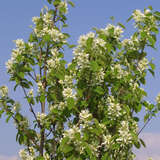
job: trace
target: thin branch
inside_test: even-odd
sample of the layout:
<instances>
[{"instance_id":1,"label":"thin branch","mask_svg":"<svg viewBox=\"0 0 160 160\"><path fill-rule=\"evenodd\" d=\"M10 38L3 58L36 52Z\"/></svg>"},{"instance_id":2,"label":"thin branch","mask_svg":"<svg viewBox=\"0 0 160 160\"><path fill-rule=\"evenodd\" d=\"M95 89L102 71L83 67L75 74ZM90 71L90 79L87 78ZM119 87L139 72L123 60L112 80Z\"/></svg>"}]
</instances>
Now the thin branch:
<instances>
[{"instance_id":1,"label":"thin branch","mask_svg":"<svg viewBox=\"0 0 160 160\"><path fill-rule=\"evenodd\" d=\"M41 127L40 122L39 122L35 113L33 109L32 104L28 102L29 106L30 106L30 110L33 114L35 119L37 122L39 127ZM23 90L25 96L28 97L25 89L23 86L21 86Z\"/></svg>"},{"instance_id":2,"label":"thin branch","mask_svg":"<svg viewBox=\"0 0 160 160\"><path fill-rule=\"evenodd\" d=\"M142 132L149 122L151 121L152 117L152 115L146 122L143 127L139 130L138 135Z\"/></svg>"},{"instance_id":3,"label":"thin branch","mask_svg":"<svg viewBox=\"0 0 160 160\"><path fill-rule=\"evenodd\" d=\"M36 78L30 73L28 73L29 77L31 77L32 80L36 82Z\"/></svg>"}]
</instances>

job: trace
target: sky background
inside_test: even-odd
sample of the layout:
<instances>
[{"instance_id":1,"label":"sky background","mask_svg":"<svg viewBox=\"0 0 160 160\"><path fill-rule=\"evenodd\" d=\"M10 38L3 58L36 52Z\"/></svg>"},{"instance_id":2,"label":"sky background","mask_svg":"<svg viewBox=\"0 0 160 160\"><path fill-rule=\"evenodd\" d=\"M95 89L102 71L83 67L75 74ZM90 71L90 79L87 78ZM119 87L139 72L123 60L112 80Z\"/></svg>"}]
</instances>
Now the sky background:
<instances>
[{"instance_id":1,"label":"sky background","mask_svg":"<svg viewBox=\"0 0 160 160\"><path fill-rule=\"evenodd\" d=\"M68 19L69 28L65 30L71 35L70 42L76 44L78 38L81 34L85 34L90 31L94 27L100 28L104 28L108 23L112 23L109 17L114 16L115 18L115 22L120 22L127 26L125 35L129 37L129 34L133 31L132 22L127 25L126 21L132 13L133 10L138 9L142 10L150 5L156 10L160 11L160 0L131 0L133 1L125 0L78 0L80 1L72 0L76 3L76 7L69 10ZM18 38L28 39L29 34L32 30L28 27L32 24L32 16L39 16L40 10L46 3L46 0L14 0L8 1L2 0L0 6L0 69L0 85L5 85L9 86L11 94L14 98L21 101L23 97L19 89L17 93L13 93L13 83L9 83L9 78L6 73L5 62L9 59L11 54L11 50L15 47L13 41ZM153 157L154 160L160 160L160 117L158 114L156 119L155 117L145 129L141 135L146 141L148 148L137 151L137 160L144 160L148 157ZM14 125L11 120L7 125L4 118L0 119L0 160L17 160L18 151L21 147L17 144L15 139L16 135L16 130L14 129ZM155 57L156 69L157 73L155 78L152 78L150 74L148 74L147 79L147 83L145 87L144 87L148 94L147 100L154 103L155 96L160 92L160 47L158 46L160 43L160 38L158 38L157 46L159 50L156 51L148 50L149 58ZM65 57L69 62L72 58L72 51L66 51ZM143 112L139 115L142 116Z\"/></svg>"}]
</instances>

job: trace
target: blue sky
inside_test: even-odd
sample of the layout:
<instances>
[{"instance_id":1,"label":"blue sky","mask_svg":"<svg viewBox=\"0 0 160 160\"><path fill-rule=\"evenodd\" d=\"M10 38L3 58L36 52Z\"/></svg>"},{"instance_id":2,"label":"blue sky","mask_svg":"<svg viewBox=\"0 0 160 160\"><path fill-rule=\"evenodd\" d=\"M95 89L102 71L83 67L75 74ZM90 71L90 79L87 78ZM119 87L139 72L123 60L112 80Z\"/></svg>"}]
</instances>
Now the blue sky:
<instances>
[{"instance_id":1,"label":"blue sky","mask_svg":"<svg viewBox=\"0 0 160 160\"><path fill-rule=\"evenodd\" d=\"M89 32L94 26L99 28L106 27L107 23L111 23L109 17L114 16L115 18L115 22L120 22L126 25L126 20L131 14L134 9L143 9L149 5L153 6L154 10L160 10L160 1L156 0L131 0L133 1L124 0L118 1L120 0L78 0L80 1L73 0L77 6L74 8L69 10L68 19L69 28L65 30L71 35L70 42L76 44L77 40L80 35ZM27 40L29 34L31 30L29 27L32 23L32 16L38 16L41 8L46 4L46 0L16 0L12 1L1 1L0 10L0 50L1 54L0 63L0 85L4 84L8 85L11 91L13 84L9 83L7 73L6 75L5 63L10 57L11 51L14 47L13 40L20 38ZM15 160L17 155L20 148L15 141L16 131L12 122L6 124L3 117L0 121L0 160ZM156 78L152 78L150 74L147 77L147 84L144 89L149 93L147 99L154 103L154 98L160 91L160 73L160 60L159 51L155 52L149 50L149 54L151 57L155 57L155 62L157 66L156 72L157 70ZM152 121L144 131L143 136L147 141L149 136L153 138L155 137L160 139L160 121L159 116ZM145 150L139 153L139 157L152 156L157 160L156 157L160 156L158 152L157 148L160 148L160 144L154 146L154 144L150 142L146 142L152 146L152 152L148 150ZM70 61L72 57L71 51L67 51L65 56L68 61ZM127 23L127 30L126 35L128 35L133 29L130 22L129 26ZM18 93L12 95L18 100L24 97Z\"/></svg>"}]
</instances>

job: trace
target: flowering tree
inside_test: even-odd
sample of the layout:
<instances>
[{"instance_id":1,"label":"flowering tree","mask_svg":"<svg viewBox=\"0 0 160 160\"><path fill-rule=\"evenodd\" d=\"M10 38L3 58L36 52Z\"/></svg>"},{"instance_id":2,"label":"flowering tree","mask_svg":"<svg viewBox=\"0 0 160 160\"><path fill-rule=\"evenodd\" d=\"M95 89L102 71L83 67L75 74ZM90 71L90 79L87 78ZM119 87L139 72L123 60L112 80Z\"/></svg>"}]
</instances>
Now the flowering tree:
<instances>
[{"instance_id":1,"label":"flowering tree","mask_svg":"<svg viewBox=\"0 0 160 160\"><path fill-rule=\"evenodd\" d=\"M10 80L15 82L14 91L19 86L22 90L29 107L32 117L24 117L20 103L9 97L7 86L2 86L0 92L1 97L0 102L1 106L0 115L7 114L7 121L11 118L14 120L17 131L16 140L26 148L20 151L20 156L22 160L102 160L132 160L135 156L132 150L133 146L140 148L141 144L145 146L144 142L138 137L143 128L139 130L138 125L139 118L135 115L145 107L146 113L144 118L145 124L159 111L160 105L160 94L157 98L157 105L151 104L145 100L146 93L141 86L145 84L146 75L148 71L154 76L155 65L146 58L147 54L146 49L149 47L155 49L156 36L158 31L160 16L160 12L154 12L151 7L143 11L135 10L129 20L133 19L136 30L134 34L128 39L122 39L122 34L125 28L122 24L116 26L109 24L106 28L102 29L94 28L94 31L80 37L77 46L73 49L74 57L71 63L67 64L63 57L65 45L71 48L74 46L67 43L68 34L63 32L63 28L67 26L66 21L66 15L68 11L68 4L74 6L73 2L69 1L55 0L46 0L52 5L51 9L44 7L41 12L39 17L33 17L33 30L27 43L20 39L15 41L16 47L12 52L11 59L6 63L7 71L10 76Z\"/></svg>"}]
</instances>

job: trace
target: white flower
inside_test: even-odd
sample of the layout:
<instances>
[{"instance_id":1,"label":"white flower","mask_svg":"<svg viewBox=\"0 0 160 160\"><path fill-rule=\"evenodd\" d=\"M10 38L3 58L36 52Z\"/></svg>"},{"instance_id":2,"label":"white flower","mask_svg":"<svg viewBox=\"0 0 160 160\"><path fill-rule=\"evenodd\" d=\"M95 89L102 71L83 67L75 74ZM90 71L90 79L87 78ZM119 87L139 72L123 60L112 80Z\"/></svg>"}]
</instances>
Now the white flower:
<instances>
[{"instance_id":1,"label":"white flower","mask_svg":"<svg viewBox=\"0 0 160 160\"><path fill-rule=\"evenodd\" d=\"M68 88L64 88L63 93L64 98L67 98L65 99L70 98L74 98L75 97L73 93L72 88L66 87Z\"/></svg>"},{"instance_id":2,"label":"white flower","mask_svg":"<svg viewBox=\"0 0 160 160\"><path fill-rule=\"evenodd\" d=\"M32 17L32 20L34 24L37 24L40 18L38 17Z\"/></svg>"},{"instance_id":3,"label":"white flower","mask_svg":"<svg viewBox=\"0 0 160 160\"><path fill-rule=\"evenodd\" d=\"M73 139L75 137L75 133L80 133L80 129L76 126L73 126L73 127L67 130L65 130L64 135L63 133L64 137L70 137L68 138Z\"/></svg>"},{"instance_id":4,"label":"white flower","mask_svg":"<svg viewBox=\"0 0 160 160\"><path fill-rule=\"evenodd\" d=\"M107 149L110 144L111 144L111 140L112 136L110 135L104 135L103 137L103 141L102 145L106 145L105 146Z\"/></svg>"},{"instance_id":5,"label":"white flower","mask_svg":"<svg viewBox=\"0 0 160 160\"><path fill-rule=\"evenodd\" d=\"M143 22L143 21L145 17L145 15L139 10L135 10L132 15L134 20L137 22Z\"/></svg>"},{"instance_id":6,"label":"white flower","mask_svg":"<svg viewBox=\"0 0 160 160\"><path fill-rule=\"evenodd\" d=\"M99 38L95 38L94 40L95 46L100 45L98 46L105 47L106 43L103 39Z\"/></svg>"},{"instance_id":7,"label":"white flower","mask_svg":"<svg viewBox=\"0 0 160 160\"><path fill-rule=\"evenodd\" d=\"M25 150L23 149L22 148L19 152L19 155L22 160L27 160L28 156Z\"/></svg>"},{"instance_id":8,"label":"white flower","mask_svg":"<svg viewBox=\"0 0 160 160\"><path fill-rule=\"evenodd\" d=\"M106 28L105 29L101 29L102 32L107 36L111 36L118 40L119 40L119 37L120 39L122 32L123 34L123 31L121 27L112 25L113 24L108 24ZM113 33L110 31L113 30Z\"/></svg>"},{"instance_id":9,"label":"white flower","mask_svg":"<svg viewBox=\"0 0 160 160\"><path fill-rule=\"evenodd\" d=\"M142 72L146 69L148 68L148 63L149 63L147 59L144 57L143 59L139 61L138 65L138 69L141 73Z\"/></svg>"},{"instance_id":10,"label":"white flower","mask_svg":"<svg viewBox=\"0 0 160 160\"><path fill-rule=\"evenodd\" d=\"M19 48L24 47L25 43L24 43L23 39L18 39L13 41L16 43L16 47Z\"/></svg>"},{"instance_id":11,"label":"white flower","mask_svg":"<svg viewBox=\"0 0 160 160\"><path fill-rule=\"evenodd\" d=\"M85 35L81 35L79 38L78 43L83 46L84 45L86 45L86 41L90 38L94 38L95 37L95 33L91 32L89 32L89 33Z\"/></svg>"},{"instance_id":12,"label":"white flower","mask_svg":"<svg viewBox=\"0 0 160 160\"><path fill-rule=\"evenodd\" d=\"M37 84L38 88L38 92L41 92L43 89L43 85L41 81L38 81Z\"/></svg>"},{"instance_id":13,"label":"white flower","mask_svg":"<svg viewBox=\"0 0 160 160\"><path fill-rule=\"evenodd\" d=\"M159 105L160 103L160 93L159 93L156 98L156 101Z\"/></svg>"},{"instance_id":14,"label":"white flower","mask_svg":"<svg viewBox=\"0 0 160 160\"><path fill-rule=\"evenodd\" d=\"M41 124L42 125L43 124L46 117L46 114L44 113L39 113L38 111L37 115L37 119Z\"/></svg>"},{"instance_id":15,"label":"white flower","mask_svg":"<svg viewBox=\"0 0 160 160\"><path fill-rule=\"evenodd\" d=\"M8 87L6 86L2 86L0 89L0 96L2 97L6 97L8 94Z\"/></svg>"},{"instance_id":16,"label":"white flower","mask_svg":"<svg viewBox=\"0 0 160 160\"><path fill-rule=\"evenodd\" d=\"M81 121L85 121L92 116L87 109L86 110L82 110L80 114L79 113L79 117Z\"/></svg>"},{"instance_id":17,"label":"white flower","mask_svg":"<svg viewBox=\"0 0 160 160\"><path fill-rule=\"evenodd\" d=\"M34 97L33 90L32 88L28 93L29 98L30 97Z\"/></svg>"},{"instance_id":18,"label":"white flower","mask_svg":"<svg viewBox=\"0 0 160 160\"><path fill-rule=\"evenodd\" d=\"M35 157L28 154L27 151L26 151L23 149L22 148L19 152L19 157L20 155L21 160L34 160L35 158Z\"/></svg>"},{"instance_id":19,"label":"white flower","mask_svg":"<svg viewBox=\"0 0 160 160\"><path fill-rule=\"evenodd\" d=\"M151 10L150 9L147 9L143 12L146 14L152 13L151 12Z\"/></svg>"},{"instance_id":20,"label":"white flower","mask_svg":"<svg viewBox=\"0 0 160 160\"><path fill-rule=\"evenodd\" d=\"M19 102L15 102L15 104L13 106L13 111L18 112L20 111L20 107L21 107Z\"/></svg>"},{"instance_id":21,"label":"white flower","mask_svg":"<svg viewBox=\"0 0 160 160\"><path fill-rule=\"evenodd\" d=\"M65 2L61 1L58 6L60 8L64 8L65 9L64 12L66 15L68 12L68 6L66 2L64 1Z\"/></svg>"},{"instance_id":22,"label":"white flower","mask_svg":"<svg viewBox=\"0 0 160 160\"><path fill-rule=\"evenodd\" d=\"M125 144L125 145L131 143L132 137L131 132L130 134L129 128L128 121L122 121L121 124L121 128L120 126L118 133L119 131L119 138L115 141L120 142L121 142Z\"/></svg>"}]
</instances>

